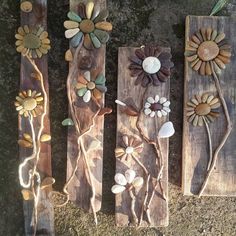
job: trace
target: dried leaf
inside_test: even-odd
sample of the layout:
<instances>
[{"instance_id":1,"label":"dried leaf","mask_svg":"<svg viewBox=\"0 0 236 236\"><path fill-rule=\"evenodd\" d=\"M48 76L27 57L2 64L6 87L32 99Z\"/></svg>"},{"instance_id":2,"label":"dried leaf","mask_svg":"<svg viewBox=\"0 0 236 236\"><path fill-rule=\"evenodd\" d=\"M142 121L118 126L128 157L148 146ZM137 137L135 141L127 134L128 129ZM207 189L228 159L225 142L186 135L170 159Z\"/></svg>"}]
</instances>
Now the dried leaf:
<instances>
[{"instance_id":1,"label":"dried leaf","mask_svg":"<svg viewBox=\"0 0 236 236\"><path fill-rule=\"evenodd\" d=\"M51 186L51 185L55 183L55 179L51 177L48 177L44 178L41 184L41 189L44 189Z\"/></svg>"},{"instance_id":2,"label":"dried leaf","mask_svg":"<svg viewBox=\"0 0 236 236\"><path fill-rule=\"evenodd\" d=\"M225 5L228 1L229 0L218 0L218 1L213 8L211 12L210 16L212 16L219 12Z\"/></svg>"}]
</instances>

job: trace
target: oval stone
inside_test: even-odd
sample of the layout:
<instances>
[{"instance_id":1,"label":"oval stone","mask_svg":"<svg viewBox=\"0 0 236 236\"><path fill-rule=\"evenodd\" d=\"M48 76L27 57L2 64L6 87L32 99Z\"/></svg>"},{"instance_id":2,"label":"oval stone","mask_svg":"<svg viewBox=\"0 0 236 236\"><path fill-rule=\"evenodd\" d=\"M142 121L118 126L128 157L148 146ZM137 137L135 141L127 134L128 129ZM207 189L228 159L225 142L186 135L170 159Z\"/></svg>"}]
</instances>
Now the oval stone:
<instances>
[{"instance_id":1,"label":"oval stone","mask_svg":"<svg viewBox=\"0 0 236 236\"><path fill-rule=\"evenodd\" d=\"M43 134L40 139L41 142L47 142L51 140L51 136L48 134Z\"/></svg>"},{"instance_id":2,"label":"oval stone","mask_svg":"<svg viewBox=\"0 0 236 236\"><path fill-rule=\"evenodd\" d=\"M157 73L160 69L161 67L161 63L159 59L155 57L149 57L145 58L142 64L142 66L145 72L147 72L149 74L153 74Z\"/></svg>"},{"instance_id":3,"label":"oval stone","mask_svg":"<svg viewBox=\"0 0 236 236\"><path fill-rule=\"evenodd\" d=\"M172 136L175 132L175 130L172 122L169 121L169 122L164 123L160 129L158 134L159 138L168 138Z\"/></svg>"},{"instance_id":4,"label":"oval stone","mask_svg":"<svg viewBox=\"0 0 236 236\"><path fill-rule=\"evenodd\" d=\"M62 122L63 127L64 126L73 126L74 124L73 120L70 118L68 118L64 120Z\"/></svg>"},{"instance_id":5,"label":"oval stone","mask_svg":"<svg viewBox=\"0 0 236 236\"><path fill-rule=\"evenodd\" d=\"M90 33L90 36L93 44L95 48L100 48L101 47L101 43L97 37L94 33Z\"/></svg>"}]
</instances>

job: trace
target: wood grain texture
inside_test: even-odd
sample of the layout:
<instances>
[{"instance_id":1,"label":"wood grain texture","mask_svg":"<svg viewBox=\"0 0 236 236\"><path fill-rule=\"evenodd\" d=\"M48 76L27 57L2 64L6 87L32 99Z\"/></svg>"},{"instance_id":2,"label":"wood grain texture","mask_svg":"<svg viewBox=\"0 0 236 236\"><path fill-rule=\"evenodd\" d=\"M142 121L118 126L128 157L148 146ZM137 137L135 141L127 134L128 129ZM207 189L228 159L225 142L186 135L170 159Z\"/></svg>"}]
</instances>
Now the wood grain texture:
<instances>
[{"instance_id":1,"label":"wood grain texture","mask_svg":"<svg viewBox=\"0 0 236 236\"><path fill-rule=\"evenodd\" d=\"M130 97L134 99L136 106L141 109L142 99L145 89L139 85L137 86L134 85L135 79L130 76L130 71L128 68L130 62L128 58L134 54L137 48L124 47L119 48L118 71L118 100L123 101ZM166 201L160 196L160 188L158 187L154 198L150 207L151 226L168 226L168 147L169 143L168 139L162 139L161 146L164 162L163 178L162 179L164 192L166 197ZM128 116L121 112L120 108L118 108L117 115L117 147L120 147L122 135L126 134L140 139L139 133L136 127L136 123L137 117ZM116 194L116 224L119 226L126 226L130 224L131 217L130 206L130 197L127 190L121 194ZM151 182L157 177L158 171L156 164L156 155L153 146L144 142L144 149L140 156L139 160L144 164L151 175ZM157 134L159 129L164 122L168 120L168 117L158 118L149 118L142 113L140 120L142 128L147 136L151 139L156 140ZM139 176L144 177L143 170L133 160L129 165L125 162L117 158L116 163L116 173L120 173L124 174L127 169L132 169L136 171L136 175ZM169 81L157 87L152 86L148 88L145 99L150 96L154 96L158 94L161 97L169 98ZM135 209L138 218L140 217L142 202L143 188L138 192ZM146 217L144 213L144 220L142 226L148 226ZM153 184L149 184L149 198L153 188ZM163 49L168 51L171 49Z\"/></svg>"},{"instance_id":2,"label":"wood grain texture","mask_svg":"<svg viewBox=\"0 0 236 236\"><path fill-rule=\"evenodd\" d=\"M236 153L235 149L236 129L236 124L235 120L236 110L235 104L236 100L236 82L235 77L236 69L236 62L234 52L236 45L235 36L236 38L236 19L228 17L216 17L188 16L186 19L186 43L192 35L202 27L211 27L219 32L224 32L229 43L232 47L232 54L231 63L226 66L226 68L219 77L224 96L229 110L231 120L233 124L233 129L224 147L219 154L215 168L209 179L208 183L203 195L208 196L236 196ZM194 127L188 123L186 116L186 110L185 108L183 121L184 125L183 134L183 166L182 187L185 195L190 195L198 193L205 178L209 155L209 150L206 129L203 127ZM217 96L217 91L212 77L208 76L201 76L191 68L185 59L184 106L186 109L186 104L193 95L209 92ZM222 107L220 109L220 117L210 124L210 128L213 145L213 153L219 144L226 130L226 119Z\"/></svg>"},{"instance_id":3,"label":"wood grain texture","mask_svg":"<svg viewBox=\"0 0 236 236\"><path fill-rule=\"evenodd\" d=\"M54 213L53 206L49 199L49 194L52 188L47 188L42 190L38 206L38 216L37 235L54 235ZM31 13L27 13L21 12L21 25L27 25L31 26L42 25L46 31L47 27L47 0L36 0L33 4L33 10ZM39 81L31 78L30 76L33 71L33 66L29 63L28 59L22 56L21 59L21 70L20 89L23 90L33 89L38 91L42 91L40 85ZM38 166L38 170L41 175L42 181L44 178L52 175L51 164L51 146L50 142L46 142L41 144L41 149L39 161ZM33 235L31 226L33 214L33 201L24 201L25 233L27 235ZM35 59L36 64L43 75L44 85L48 95L49 95L48 74L48 63L47 56L44 56L40 59ZM29 125L28 120L19 116L19 130L20 134L25 133L31 133ZM48 105L47 116L45 116L43 133L51 134L50 133L49 106L49 102ZM32 150L28 150L20 147L19 152L21 162L25 156L26 157L31 154ZM36 117L38 118L34 118L34 126L36 130L36 136L40 125L40 117ZM24 173L27 175L28 171Z\"/></svg>"},{"instance_id":4,"label":"wood grain texture","mask_svg":"<svg viewBox=\"0 0 236 236\"><path fill-rule=\"evenodd\" d=\"M103 165L103 138L104 116L97 116L95 119L95 125L90 132L83 136L82 141L84 143L92 175L92 180L94 184L96 194L96 198L94 203L95 211L99 211L101 207L102 195L102 187ZM68 191L70 195L70 200L76 203L80 207L86 210L90 210L90 206L91 188L86 176L88 176L86 171L84 158L80 154L78 168L75 176L68 187ZM105 45L100 48L89 51L82 47L78 54L78 66L83 56L89 56L92 60L92 73L96 74L101 73L105 75ZM68 132L67 164L67 179L69 179L75 167L78 153L77 136L75 127L69 127ZM85 125L85 121L91 118L97 108L90 103L90 107L76 107L76 116L81 122L81 126ZM77 12L77 5L83 1L74 0L70 0L70 10ZM101 9L106 8L106 0L97 0L93 2L100 5ZM76 76L83 74L86 70L82 70L78 68L75 72ZM89 144L92 142L96 142L98 146L94 149L90 149ZM74 94L74 101L78 100L78 97ZM71 49L75 57L75 49L71 48ZM100 104L103 106L104 100L104 96ZM69 73L71 73L71 67L70 65Z\"/></svg>"}]
</instances>

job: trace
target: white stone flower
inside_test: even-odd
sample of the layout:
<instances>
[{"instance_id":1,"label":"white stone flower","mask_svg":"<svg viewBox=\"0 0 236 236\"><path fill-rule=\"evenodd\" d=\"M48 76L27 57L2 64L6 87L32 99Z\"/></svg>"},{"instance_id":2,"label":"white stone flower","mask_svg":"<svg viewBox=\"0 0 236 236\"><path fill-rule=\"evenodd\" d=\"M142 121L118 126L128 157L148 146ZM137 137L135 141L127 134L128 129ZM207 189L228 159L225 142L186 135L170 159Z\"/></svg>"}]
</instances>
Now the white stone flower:
<instances>
[{"instance_id":1,"label":"white stone flower","mask_svg":"<svg viewBox=\"0 0 236 236\"><path fill-rule=\"evenodd\" d=\"M129 189L134 187L135 188L139 187L143 185L143 178L141 177L136 177L136 174L134 170L128 169L125 173L125 175L121 174L122 173L117 173L114 178L116 183L116 184L112 186L111 191L115 194L122 193L125 189Z\"/></svg>"},{"instance_id":2,"label":"white stone flower","mask_svg":"<svg viewBox=\"0 0 236 236\"><path fill-rule=\"evenodd\" d=\"M163 97L160 98L159 95L157 95L153 98L154 97L148 97L146 102L144 106L144 111L145 115L152 117L154 117L156 116L160 118L163 116L167 116L167 114L171 111L169 107L170 105L170 101L167 100L167 98Z\"/></svg>"}]
</instances>

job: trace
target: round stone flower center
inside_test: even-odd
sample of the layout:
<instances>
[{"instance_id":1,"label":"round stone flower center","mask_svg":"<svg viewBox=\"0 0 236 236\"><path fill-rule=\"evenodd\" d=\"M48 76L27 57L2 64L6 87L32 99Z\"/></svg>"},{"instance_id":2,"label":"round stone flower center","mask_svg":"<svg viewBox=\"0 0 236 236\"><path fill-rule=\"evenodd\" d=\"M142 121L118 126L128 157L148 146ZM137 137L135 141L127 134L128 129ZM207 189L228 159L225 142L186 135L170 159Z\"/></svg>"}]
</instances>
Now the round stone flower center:
<instances>
[{"instance_id":1,"label":"round stone flower center","mask_svg":"<svg viewBox=\"0 0 236 236\"><path fill-rule=\"evenodd\" d=\"M149 108L153 111L157 111L162 110L163 106L162 104L158 103L154 103L150 105L152 106Z\"/></svg>"},{"instance_id":2,"label":"round stone flower center","mask_svg":"<svg viewBox=\"0 0 236 236\"><path fill-rule=\"evenodd\" d=\"M132 147L127 147L125 151L126 154L132 154L134 150L134 148Z\"/></svg>"},{"instance_id":3,"label":"round stone flower center","mask_svg":"<svg viewBox=\"0 0 236 236\"><path fill-rule=\"evenodd\" d=\"M89 20L90 19L87 19L83 20L80 24L80 30L85 33L90 33L94 31L95 27L93 21Z\"/></svg>"},{"instance_id":4,"label":"round stone flower center","mask_svg":"<svg viewBox=\"0 0 236 236\"><path fill-rule=\"evenodd\" d=\"M30 34L26 34L24 37L23 42L24 47L30 49L36 49L40 47L41 43L41 42L38 36L34 35L36 34L28 33Z\"/></svg>"},{"instance_id":5,"label":"round stone flower center","mask_svg":"<svg viewBox=\"0 0 236 236\"><path fill-rule=\"evenodd\" d=\"M206 41L202 43L199 47L197 52L200 59L204 61L209 61L214 59L215 58L216 58L219 53L219 49L218 45L214 42L212 41Z\"/></svg>"},{"instance_id":6,"label":"round stone flower center","mask_svg":"<svg viewBox=\"0 0 236 236\"><path fill-rule=\"evenodd\" d=\"M161 66L160 60L158 58L150 56L150 57L145 58L142 64L143 69L146 73L150 74L154 74L158 72L160 70Z\"/></svg>"},{"instance_id":7,"label":"round stone flower center","mask_svg":"<svg viewBox=\"0 0 236 236\"><path fill-rule=\"evenodd\" d=\"M26 98L23 102L23 106L25 110L30 111L35 109L37 105L37 103L35 99L33 98Z\"/></svg>"},{"instance_id":8,"label":"round stone flower center","mask_svg":"<svg viewBox=\"0 0 236 236\"><path fill-rule=\"evenodd\" d=\"M208 115L210 113L211 109L210 105L205 103L202 103L198 105L195 109L196 114L202 116Z\"/></svg>"},{"instance_id":9,"label":"round stone flower center","mask_svg":"<svg viewBox=\"0 0 236 236\"><path fill-rule=\"evenodd\" d=\"M87 88L90 90L93 90L95 87L95 83L94 82L90 82L87 84Z\"/></svg>"}]
</instances>

